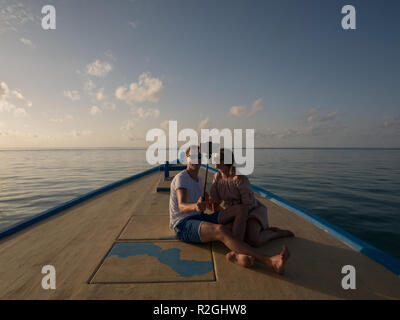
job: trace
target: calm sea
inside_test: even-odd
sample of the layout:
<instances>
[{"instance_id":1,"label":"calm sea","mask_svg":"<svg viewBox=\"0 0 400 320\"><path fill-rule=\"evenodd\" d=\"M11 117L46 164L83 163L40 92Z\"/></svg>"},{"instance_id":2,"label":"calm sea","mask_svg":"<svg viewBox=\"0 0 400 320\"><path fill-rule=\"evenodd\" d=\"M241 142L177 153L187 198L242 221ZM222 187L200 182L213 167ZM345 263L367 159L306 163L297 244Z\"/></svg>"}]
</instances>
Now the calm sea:
<instances>
[{"instance_id":1,"label":"calm sea","mask_svg":"<svg viewBox=\"0 0 400 320\"><path fill-rule=\"evenodd\" d=\"M400 259L400 149L256 149L256 169L249 179L254 183L300 206L394 256ZM0 150L0 229L107 184L150 168L145 159L145 149L66 149L42 150Z\"/></svg>"}]
</instances>

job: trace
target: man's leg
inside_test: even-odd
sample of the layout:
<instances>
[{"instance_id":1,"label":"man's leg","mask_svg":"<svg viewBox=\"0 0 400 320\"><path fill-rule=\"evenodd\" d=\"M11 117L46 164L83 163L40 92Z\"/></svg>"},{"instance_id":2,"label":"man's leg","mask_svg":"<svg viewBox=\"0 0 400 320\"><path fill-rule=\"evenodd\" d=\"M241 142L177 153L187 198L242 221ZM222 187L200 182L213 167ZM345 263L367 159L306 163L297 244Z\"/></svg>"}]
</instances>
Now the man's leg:
<instances>
[{"instance_id":1,"label":"man's leg","mask_svg":"<svg viewBox=\"0 0 400 320\"><path fill-rule=\"evenodd\" d=\"M289 257L289 252L286 246L284 246L282 252L278 255L270 257L269 256L265 256L259 253L242 241L235 238L233 234L226 226L219 224L208 223L203 221L200 226L199 231L200 238L202 242L219 241L223 242L228 248L237 253L246 255L254 257L256 260L273 269L276 273L281 274L284 272L284 265Z\"/></svg>"},{"instance_id":2,"label":"man's leg","mask_svg":"<svg viewBox=\"0 0 400 320\"><path fill-rule=\"evenodd\" d=\"M246 230L246 225L248 217L248 210L246 206L239 204L228 208L220 212L219 221L217 221L221 224L225 224L232 223L232 227L231 229L235 237L243 241L245 236Z\"/></svg>"}]
</instances>

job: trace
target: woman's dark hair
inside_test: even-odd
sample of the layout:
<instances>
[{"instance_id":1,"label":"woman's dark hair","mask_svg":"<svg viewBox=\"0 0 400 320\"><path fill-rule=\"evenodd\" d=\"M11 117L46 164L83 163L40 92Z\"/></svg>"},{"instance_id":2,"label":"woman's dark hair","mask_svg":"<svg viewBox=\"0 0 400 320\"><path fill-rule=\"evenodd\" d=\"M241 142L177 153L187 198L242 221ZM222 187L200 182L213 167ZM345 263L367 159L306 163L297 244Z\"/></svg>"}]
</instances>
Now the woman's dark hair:
<instances>
[{"instance_id":1,"label":"woman's dark hair","mask_svg":"<svg viewBox=\"0 0 400 320\"><path fill-rule=\"evenodd\" d=\"M233 150L221 148L220 151L219 155L220 161L223 161L225 165L229 167L229 174L232 176L236 175L236 169L234 165L235 161L234 160L234 155L232 151ZM229 159L231 163L225 163L225 154L228 161Z\"/></svg>"}]
</instances>

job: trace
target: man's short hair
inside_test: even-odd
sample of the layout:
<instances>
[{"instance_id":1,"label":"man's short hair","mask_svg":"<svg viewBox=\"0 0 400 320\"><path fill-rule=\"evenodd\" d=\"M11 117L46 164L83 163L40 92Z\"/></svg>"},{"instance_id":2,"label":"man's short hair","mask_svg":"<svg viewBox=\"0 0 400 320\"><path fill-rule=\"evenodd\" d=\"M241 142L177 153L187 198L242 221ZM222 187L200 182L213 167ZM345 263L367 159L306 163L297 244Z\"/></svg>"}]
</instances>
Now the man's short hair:
<instances>
[{"instance_id":1,"label":"man's short hair","mask_svg":"<svg viewBox=\"0 0 400 320\"><path fill-rule=\"evenodd\" d=\"M191 148L195 148L196 146L197 145L195 145L188 147L186 150L186 157L189 157L190 155ZM197 146L198 152L198 155L202 154L201 153L200 146Z\"/></svg>"}]
</instances>

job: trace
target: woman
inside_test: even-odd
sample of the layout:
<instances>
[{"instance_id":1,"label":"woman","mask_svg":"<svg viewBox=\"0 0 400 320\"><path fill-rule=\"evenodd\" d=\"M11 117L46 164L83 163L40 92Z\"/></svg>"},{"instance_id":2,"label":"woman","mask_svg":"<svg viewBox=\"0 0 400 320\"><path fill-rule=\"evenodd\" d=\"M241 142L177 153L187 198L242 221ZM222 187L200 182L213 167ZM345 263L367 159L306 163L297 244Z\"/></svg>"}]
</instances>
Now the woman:
<instances>
[{"instance_id":1,"label":"woman","mask_svg":"<svg viewBox=\"0 0 400 320\"><path fill-rule=\"evenodd\" d=\"M251 185L247 177L243 175L236 175L232 151L221 149L219 157L220 163L215 165L219 171L215 174L212 186L210 192L211 201L214 211L227 209L238 204L242 204L248 211L248 217L245 235L245 241L253 246L260 246L273 239L294 236L292 232L288 230L284 230L273 227L269 227L268 223L267 208L261 202L256 199L252 190ZM228 152L232 155L230 163L225 164L224 161ZM225 208L220 207L223 200Z\"/></svg>"}]
</instances>

